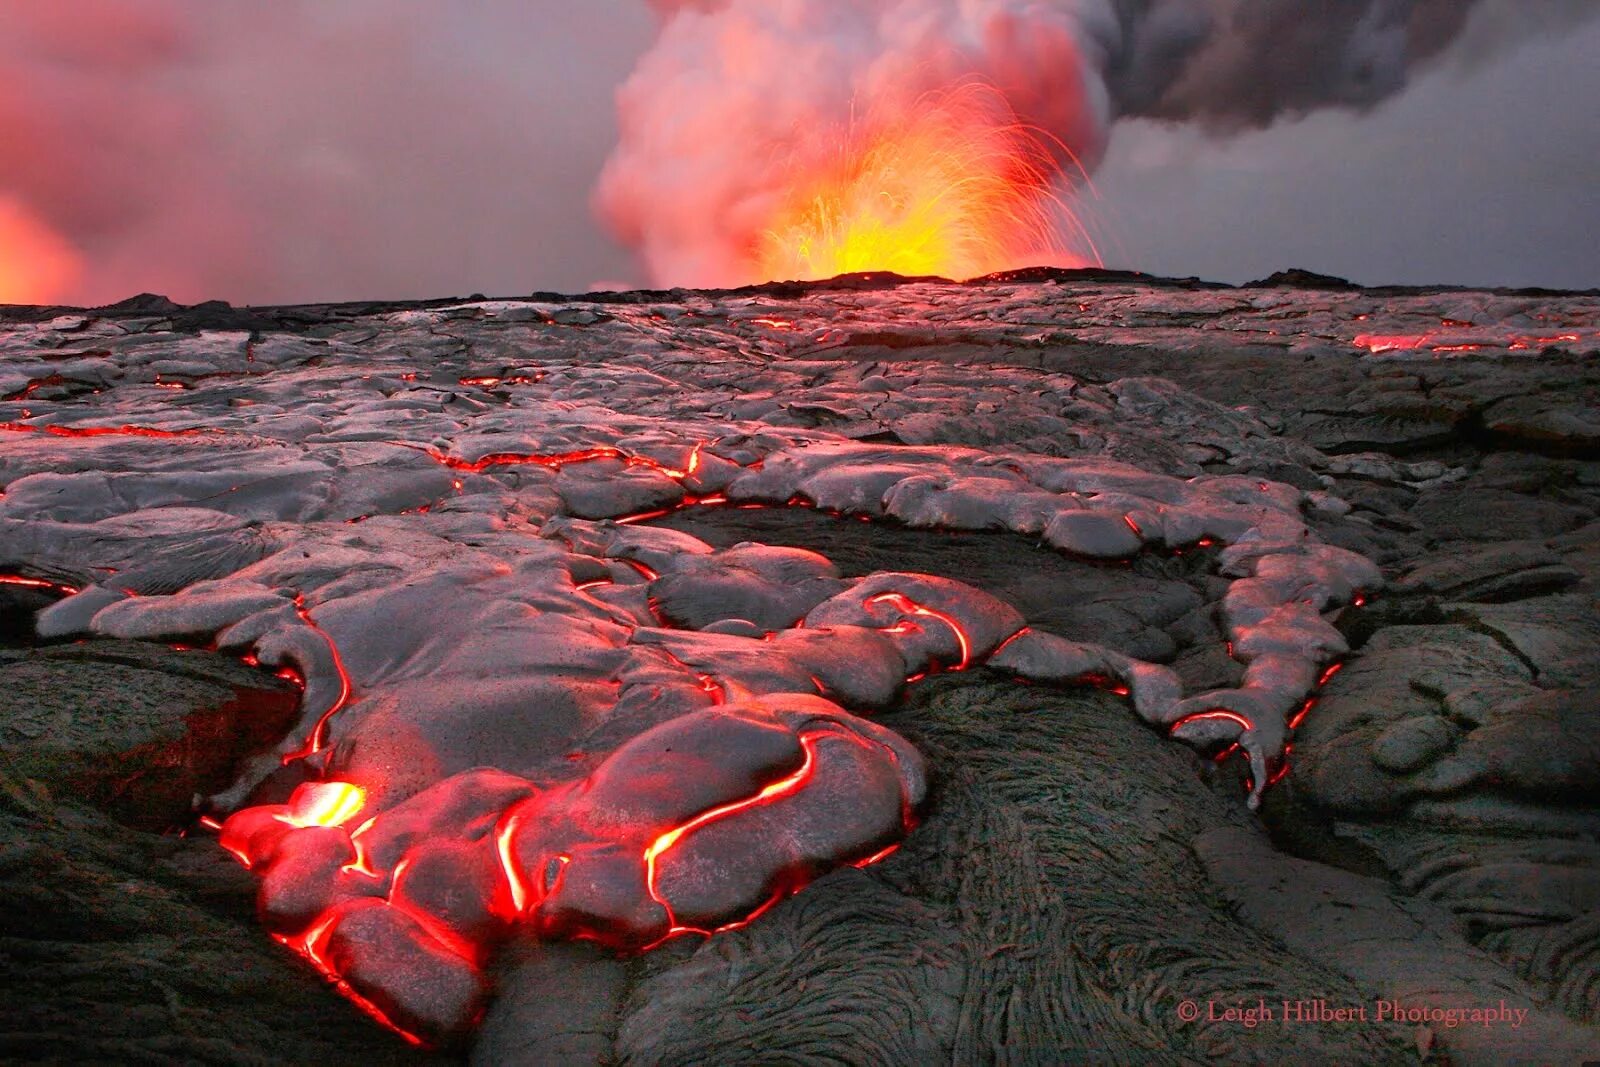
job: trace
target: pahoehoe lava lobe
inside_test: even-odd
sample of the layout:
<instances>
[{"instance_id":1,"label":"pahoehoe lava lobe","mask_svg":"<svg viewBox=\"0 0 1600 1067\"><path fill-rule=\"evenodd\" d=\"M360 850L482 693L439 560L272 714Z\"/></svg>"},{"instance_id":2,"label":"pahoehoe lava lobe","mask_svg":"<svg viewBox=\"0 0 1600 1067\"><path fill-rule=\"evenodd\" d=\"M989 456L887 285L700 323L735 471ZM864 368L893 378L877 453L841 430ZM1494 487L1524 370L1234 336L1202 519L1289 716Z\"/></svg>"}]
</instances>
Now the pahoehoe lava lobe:
<instances>
[{"instance_id":1,"label":"pahoehoe lava lobe","mask_svg":"<svg viewBox=\"0 0 1600 1067\"><path fill-rule=\"evenodd\" d=\"M416 1042L474 1041L482 1056L720 1060L803 1036L838 1011L826 992L740 1001L754 1036L673 1022L752 958L780 984L841 958L899 976L878 992L920 1016L928 1048L859 1012L830 1031L835 1051L894 1062L981 1058L987 1045L1105 1041L1111 1055L1287 1056L1283 1031L1179 1026L1165 995L1408 997L1437 1006L1522 998L1543 1048L1578 1051L1593 1043L1595 975L1594 817L1577 799L1600 782L1594 751L1597 379L1600 303L1585 295L1364 290L1296 274L1244 289L1075 272L1022 272L967 284L882 278L725 292L249 310L137 301L109 309L16 314L0 326L0 602L19 637L203 645L298 687L298 711L208 765L177 764L159 796L207 791L205 821L256 876L260 921L368 1014ZM1428 951L1381 975L1321 916L1270 905L1297 878L1395 937L1427 936ZM84 761L49 751L39 730L6 795L26 820ZM1184 884L1171 916L1140 919L1162 948L1132 951L1128 897L1142 882ZM1410 1034L1321 1034L1329 1058L1406 1058ZM1518 1051L1514 1033L1435 1036L1457 1062L1496 1062ZM1108 837L1079 836L1060 790L1084 791ZM63 646L7 653L0 670L44 670ZM94 742L124 765L149 753L111 736ZM1315 861L1394 873L1397 890ZM1099 874L1124 903L1071 888ZM1027 944L1048 945L1038 965L1007 961Z\"/></svg>"}]
</instances>

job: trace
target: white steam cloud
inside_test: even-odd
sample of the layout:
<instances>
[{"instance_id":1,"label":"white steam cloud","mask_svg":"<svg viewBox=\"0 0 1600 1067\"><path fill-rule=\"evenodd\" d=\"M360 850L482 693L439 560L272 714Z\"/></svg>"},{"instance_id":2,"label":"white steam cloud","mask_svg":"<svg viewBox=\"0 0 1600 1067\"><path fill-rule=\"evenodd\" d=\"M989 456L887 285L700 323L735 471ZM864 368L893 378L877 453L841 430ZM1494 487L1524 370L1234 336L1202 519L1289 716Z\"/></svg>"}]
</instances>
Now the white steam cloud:
<instances>
[{"instance_id":1,"label":"white steam cloud","mask_svg":"<svg viewBox=\"0 0 1600 1067\"><path fill-rule=\"evenodd\" d=\"M649 15L641 0L616 0L599 38L600 17L585 4L530 4L523 0L339 0L0 0L0 301L98 304L153 290L187 303L212 298L258 303L418 297L546 286L577 287L626 270L627 257L574 217L612 140L608 98L648 39Z\"/></svg>"},{"instance_id":2,"label":"white steam cloud","mask_svg":"<svg viewBox=\"0 0 1600 1067\"><path fill-rule=\"evenodd\" d=\"M659 38L618 94L621 141L602 175L595 206L617 236L636 250L653 279L663 284L714 285L748 282L752 247L795 180L833 151L865 115L912 115L925 95L974 79L995 87L1020 123L1041 130L1064 158L1069 179L1100 161L1111 123L1125 115L1196 123L1216 133L1238 132L1325 107L1369 108L1401 91L1416 67L1438 57L1462 35L1481 0L910 0L652 0L662 19ZM1592 0L1533 0L1486 42L1480 31L1476 46L1490 49L1594 11Z\"/></svg>"}]
</instances>

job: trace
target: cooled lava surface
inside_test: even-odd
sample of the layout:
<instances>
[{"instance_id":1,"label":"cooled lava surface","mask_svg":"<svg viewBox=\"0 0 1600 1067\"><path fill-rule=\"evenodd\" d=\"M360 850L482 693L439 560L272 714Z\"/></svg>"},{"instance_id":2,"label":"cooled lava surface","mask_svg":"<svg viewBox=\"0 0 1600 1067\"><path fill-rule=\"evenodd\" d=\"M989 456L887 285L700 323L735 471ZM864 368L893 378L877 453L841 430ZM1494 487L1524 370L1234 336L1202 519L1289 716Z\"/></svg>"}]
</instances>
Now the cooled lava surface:
<instances>
[{"instance_id":1,"label":"cooled lava surface","mask_svg":"<svg viewBox=\"0 0 1600 1067\"><path fill-rule=\"evenodd\" d=\"M685 940L718 942L808 898L817 879L875 867L918 840L945 769L922 749L906 690L963 673L1041 693L1088 686L1126 704L1121 727L1189 745L1205 778L1232 782L1242 821L1300 774L1298 742L1383 628L1386 578L1416 593L1420 521L1394 515L1390 495L1468 487L1479 450L1504 446L1590 471L1600 438L1587 359L1600 351L1600 297L1561 294L1359 290L1292 276L1241 289L1104 274L1036 271L965 284L868 276L760 289L244 310L142 298L107 310L14 309L0 317L0 583L51 600L34 622L38 639L132 639L206 647L287 679L301 690L298 720L279 743L238 763L233 782L203 800L204 824L259 880L259 918L371 1017L417 1044L457 1040L491 1016L501 961L530 943L583 942L627 960ZM1484 782L1557 796L1593 771L1455 759L1476 726L1438 720L1457 734L1379 739L1379 762L1407 784L1398 800L1449 804ZM979 555L1049 553L1021 583L988 564L945 574L933 546L870 570L839 562L847 552L870 559L894 538L940 538ZM1533 501L1529 543L1580 528L1591 494ZM1312 754L1313 797L1337 812L1343 738ZM1536 592L1572 591L1553 557ZM1564 367L1585 383L1577 393L1547 387ZM1574 1024L1556 1011L1544 1023L1559 1041ZM1566 1009L1592 1015L1592 989Z\"/></svg>"}]
</instances>

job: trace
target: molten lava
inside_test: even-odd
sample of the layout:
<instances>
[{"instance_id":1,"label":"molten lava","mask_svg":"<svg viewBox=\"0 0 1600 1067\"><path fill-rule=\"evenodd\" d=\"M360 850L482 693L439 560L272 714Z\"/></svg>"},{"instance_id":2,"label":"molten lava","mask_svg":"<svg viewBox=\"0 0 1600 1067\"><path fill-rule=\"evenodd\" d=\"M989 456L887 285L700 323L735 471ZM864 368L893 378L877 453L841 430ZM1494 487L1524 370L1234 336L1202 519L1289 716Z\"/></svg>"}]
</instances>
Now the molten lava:
<instances>
[{"instance_id":1,"label":"molten lava","mask_svg":"<svg viewBox=\"0 0 1600 1067\"><path fill-rule=\"evenodd\" d=\"M289 810L276 817L281 821L298 828L310 826L338 826L347 822L362 810L365 804L365 791L355 785L341 782L304 783L296 792L289 805Z\"/></svg>"},{"instance_id":2,"label":"molten lava","mask_svg":"<svg viewBox=\"0 0 1600 1067\"><path fill-rule=\"evenodd\" d=\"M896 114L884 106L837 137L838 144L809 167L800 162L789 189L751 250L750 276L753 280L830 278L845 273L879 271L964 279L1042 262L1071 266L1100 261L1092 243L1056 193L1065 180L1057 156L1071 154L1021 123L1000 93L974 84L943 93L924 95ZM1063 232L1071 228L1089 255L1070 250Z\"/></svg>"}]
</instances>

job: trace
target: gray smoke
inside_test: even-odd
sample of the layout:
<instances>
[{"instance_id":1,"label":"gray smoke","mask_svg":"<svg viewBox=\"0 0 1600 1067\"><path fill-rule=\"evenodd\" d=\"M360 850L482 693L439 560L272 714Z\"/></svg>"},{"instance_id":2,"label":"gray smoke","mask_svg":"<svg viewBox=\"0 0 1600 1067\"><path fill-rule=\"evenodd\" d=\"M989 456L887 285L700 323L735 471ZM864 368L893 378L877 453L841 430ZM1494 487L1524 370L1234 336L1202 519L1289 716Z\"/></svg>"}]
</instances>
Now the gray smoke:
<instances>
[{"instance_id":1,"label":"gray smoke","mask_svg":"<svg viewBox=\"0 0 1600 1067\"><path fill-rule=\"evenodd\" d=\"M649 38L650 14L641 0L530 4L523 0L339 0L0 0L0 301L102 303L150 289L180 300L305 301L574 287L625 271L627 259L591 228L572 224L612 140L608 96Z\"/></svg>"},{"instance_id":2,"label":"gray smoke","mask_svg":"<svg viewBox=\"0 0 1600 1067\"><path fill-rule=\"evenodd\" d=\"M1101 36L1106 58L1104 72L1118 114L1198 123L1223 133L1256 127L1326 107L1369 109L1403 90L1416 71L1446 54L1472 26L1470 47L1478 63L1530 35L1556 30L1596 14L1600 7L1589 0L1159 0L1115 0L1115 31Z\"/></svg>"}]
</instances>

